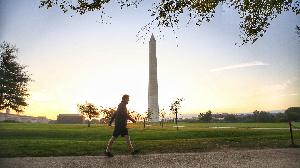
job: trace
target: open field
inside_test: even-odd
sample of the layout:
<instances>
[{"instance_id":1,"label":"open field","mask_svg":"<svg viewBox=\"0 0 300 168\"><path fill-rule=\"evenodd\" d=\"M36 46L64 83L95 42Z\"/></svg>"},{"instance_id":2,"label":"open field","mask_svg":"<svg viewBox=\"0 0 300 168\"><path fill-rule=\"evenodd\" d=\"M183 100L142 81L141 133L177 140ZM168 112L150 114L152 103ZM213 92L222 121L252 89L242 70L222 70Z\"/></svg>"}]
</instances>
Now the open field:
<instances>
[{"instance_id":1,"label":"open field","mask_svg":"<svg viewBox=\"0 0 300 168\"><path fill-rule=\"evenodd\" d=\"M142 123L137 124L129 124L129 133L136 147L142 150L142 154L155 153L190 152L217 151L230 148L231 149L285 148L290 146L290 135L289 130L271 129L254 130L250 128L288 128L288 123L179 123L180 126L185 126L176 131L173 123L167 123L163 129L157 123L144 129ZM89 128L85 125L40 124L3 123L0 123L0 157L35 156L61 156L84 155L102 155L104 149L108 140L112 134L113 128L106 125L93 125ZM124 140L120 137L113 147L114 154L127 154L128 152ZM300 131L295 129L294 134L295 143L300 145ZM208 127L238 127L236 128L210 128ZM300 123L294 123L295 126L300 127Z\"/></svg>"}]
</instances>

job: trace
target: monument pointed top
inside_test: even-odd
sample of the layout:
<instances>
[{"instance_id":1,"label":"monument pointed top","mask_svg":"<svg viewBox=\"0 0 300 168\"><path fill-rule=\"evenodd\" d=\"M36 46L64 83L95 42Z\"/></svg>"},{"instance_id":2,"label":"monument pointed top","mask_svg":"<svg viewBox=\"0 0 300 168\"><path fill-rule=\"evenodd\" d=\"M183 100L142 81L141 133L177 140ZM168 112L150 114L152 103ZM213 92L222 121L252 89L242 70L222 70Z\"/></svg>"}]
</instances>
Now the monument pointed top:
<instances>
[{"instance_id":1,"label":"monument pointed top","mask_svg":"<svg viewBox=\"0 0 300 168\"><path fill-rule=\"evenodd\" d=\"M153 34L153 32L150 39L150 41L155 40L155 38Z\"/></svg>"}]
</instances>

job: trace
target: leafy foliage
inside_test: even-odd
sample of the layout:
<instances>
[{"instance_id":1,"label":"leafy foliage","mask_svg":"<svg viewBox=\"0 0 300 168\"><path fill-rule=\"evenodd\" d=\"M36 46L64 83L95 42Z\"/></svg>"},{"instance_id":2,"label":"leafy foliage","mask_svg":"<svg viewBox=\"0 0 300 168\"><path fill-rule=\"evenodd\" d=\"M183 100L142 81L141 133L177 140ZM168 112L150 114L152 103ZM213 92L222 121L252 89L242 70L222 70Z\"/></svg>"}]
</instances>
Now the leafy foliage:
<instances>
[{"instance_id":1,"label":"leafy foliage","mask_svg":"<svg viewBox=\"0 0 300 168\"><path fill-rule=\"evenodd\" d=\"M224 117L224 121L229 122L236 122L237 120L236 116L233 114L228 114L228 115Z\"/></svg>"},{"instance_id":2,"label":"leafy foliage","mask_svg":"<svg viewBox=\"0 0 300 168\"><path fill-rule=\"evenodd\" d=\"M160 122L162 129L164 125L165 120L164 122L166 115L166 113L164 109L161 109L159 113L161 120L161 122Z\"/></svg>"},{"instance_id":3,"label":"leafy foliage","mask_svg":"<svg viewBox=\"0 0 300 168\"><path fill-rule=\"evenodd\" d=\"M143 117L144 121L148 121L148 122L153 118L151 117L153 113L150 109L149 107L148 110L145 112Z\"/></svg>"},{"instance_id":4,"label":"leafy foliage","mask_svg":"<svg viewBox=\"0 0 300 168\"><path fill-rule=\"evenodd\" d=\"M28 105L25 99L29 96L28 91L28 85L31 80L30 76L26 70L25 71L26 66L20 65L17 61L17 55L18 49L14 45L4 42L0 46L0 110L7 108L10 108L14 110L18 113L23 112L23 108Z\"/></svg>"},{"instance_id":5,"label":"leafy foliage","mask_svg":"<svg viewBox=\"0 0 300 168\"><path fill-rule=\"evenodd\" d=\"M161 109L159 113L161 119L165 119L165 118L167 114L164 109Z\"/></svg>"},{"instance_id":6,"label":"leafy foliage","mask_svg":"<svg viewBox=\"0 0 300 168\"><path fill-rule=\"evenodd\" d=\"M172 102L170 106L170 110L174 115L175 113L175 122L177 126L178 120L178 111L181 107L181 103L183 100L183 98L177 98L178 99L173 102L173 104ZM177 129L178 131L178 126Z\"/></svg>"},{"instance_id":7,"label":"leafy foliage","mask_svg":"<svg viewBox=\"0 0 300 168\"><path fill-rule=\"evenodd\" d=\"M141 121L143 118L143 116L137 112L135 111L130 111L128 112L130 117L137 121Z\"/></svg>"},{"instance_id":8,"label":"leafy foliage","mask_svg":"<svg viewBox=\"0 0 300 168\"><path fill-rule=\"evenodd\" d=\"M273 120L274 116L267 112L263 111L259 111L255 110L253 113L253 118L255 122L271 122Z\"/></svg>"},{"instance_id":9,"label":"leafy foliage","mask_svg":"<svg viewBox=\"0 0 300 168\"><path fill-rule=\"evenodd\" d=\"M149 107L147 111L145 111L145 113L141 116L140 116L143 121L143 125L145 129L146 127L146 122L151 122L149 121L153 118L151 117L153 113L150 109Z\"/></svg>"},{"instance_id":10,"label":"leafy foliage","mask_svg":"<svg viewBox=\"0 0 300 168\"><path fill-rule=\"evenodd\" d=\"M239 26L240 28L240 33L239 35L242 41L241 44L243 45L247 43L254 43L256 40L264 35L270 25L270 22L280 14L285 11L291 11L297 15L300 13L300 1L296 0L240 0L161 0L156 3L153 3L153 8L148 10L153 18L149 23L142 27L137 36L139 39L144 39L150 34L150 30L157 27L161 30L162 27L172 28L173 32L177 28L181 19L186 18L188 19L187 25L193 22L199 26L204 22L210 22L213 18L216 12L218 6L224 5L237 11L241 19ZM54 6L59 6L64 13L71 11L82 15L88 12L97 11L101 12L101 18L103 23L103 18L106 14L104 11L104 6L112 1L110 0L40 0L40 7L45 7L48 9ZM133 6L136 7L144 0L119 0L115 1L120 5L120 8Z\"/></svg>"},{"instance_id":11,"label":"leafy foliage","mask_svg":"<svg viewBox=\"0 0 300 168\"><path fill-rule=\"evenodd\" d=\"M208 111L204 114L205 113L200 113L199 115L199 119L200 121L209 122L212 120L212 113L210 110Z\"/></svg>"},{"instance_id":12,"label":"leafy foliage","mask_svg":"<svg viewBox=\"0 0 300 168\"><path fill-rule=\"evenodd\" d=\"M110 119L111 119L113 114L116 110L116 108L104 108L103 110L102 108L102 113L104 116L105 122L108 123Z\"/></svg>"},{"instance_id":13,"label":"leafy foliage","mask_svg":"<svg viewBox=\"0 0 300 168\"><path fill-rule=\"evenodd\" d=\"M300 121L300 107L292 107L288 108L285 112L286 115L288 120L291 121Z\"/></svg>"},{"instance_id":14,"label":"leafy foliage","mask_svg":"<svg viewBox=\"0 0 300 168\"><path fill-rule=\"evenodd\" d=\"M91 119L99 116L100 115L100 111L94 104L86 102L87 103L80 105L82 104L79 104L77 105L78 109L79 112L84 116L89 119L88 122L88 127L90 127L90 121Z\"/></svg>"},{"instance_id":15,"label":"leafy foliage","mask_svg":"<svg viewBox=\"0 0 300 168\"><path fill-rule=\"evenodd\" d=\"M299 38L300 38L300 26L296 26L296 32Z\"/></svg>"}]
</instances>

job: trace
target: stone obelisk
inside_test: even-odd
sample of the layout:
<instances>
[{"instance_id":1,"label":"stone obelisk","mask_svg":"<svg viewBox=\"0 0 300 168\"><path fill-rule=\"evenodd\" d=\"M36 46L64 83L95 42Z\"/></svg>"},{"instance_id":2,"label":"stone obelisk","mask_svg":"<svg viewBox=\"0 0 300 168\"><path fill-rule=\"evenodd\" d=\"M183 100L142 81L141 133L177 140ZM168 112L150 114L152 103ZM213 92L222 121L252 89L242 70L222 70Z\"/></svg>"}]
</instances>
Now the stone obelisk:
<instances>
[{"instance_id":1,"label":"stone obelisk","mask_svg":"<svg viewBox=\"0 0 300 168\"><path fill-rule=\"evenodd\" d=\"M158 96L158 91L157 72L157 67L156 48L156 41L152 33L149 43L149 75L148 94L148 110L150 113L150 121L153 122L158 122L159 120L159 115Z\"/></svg>"}]
</instances>

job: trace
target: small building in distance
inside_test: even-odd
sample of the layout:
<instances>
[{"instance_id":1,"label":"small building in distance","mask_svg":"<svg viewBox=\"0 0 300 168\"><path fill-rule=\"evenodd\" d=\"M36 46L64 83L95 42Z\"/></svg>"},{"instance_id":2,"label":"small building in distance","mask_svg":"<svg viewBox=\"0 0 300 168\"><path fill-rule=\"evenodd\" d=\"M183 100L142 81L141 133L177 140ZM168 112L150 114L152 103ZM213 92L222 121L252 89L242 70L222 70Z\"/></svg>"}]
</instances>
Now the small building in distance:
<instances>
[{"instance_id":1,"label":"small building in distance","mask_svg":"<svg viewBox=\"0 0 300 168\"><path fill-rule=\"evenodd\" d=\"M9 122L16 122L33 123L48 123L49 121L50 120L43 116L36 117L23 115L11 114L10 113L6 111L6 113L0 113L0 121Z\"/></svg>"},{"instance_id":2,"label":"small building in distance","mask_svg":"<svg viewBox=\"0 0 300 168\"><path fill-rule=\"evenodd\" d=\"M83 124L84 122L84 117L82 115L78 114L60 114L57 117L57 119L56 123L61 124Z\"/></svg>"}]
</instances>

